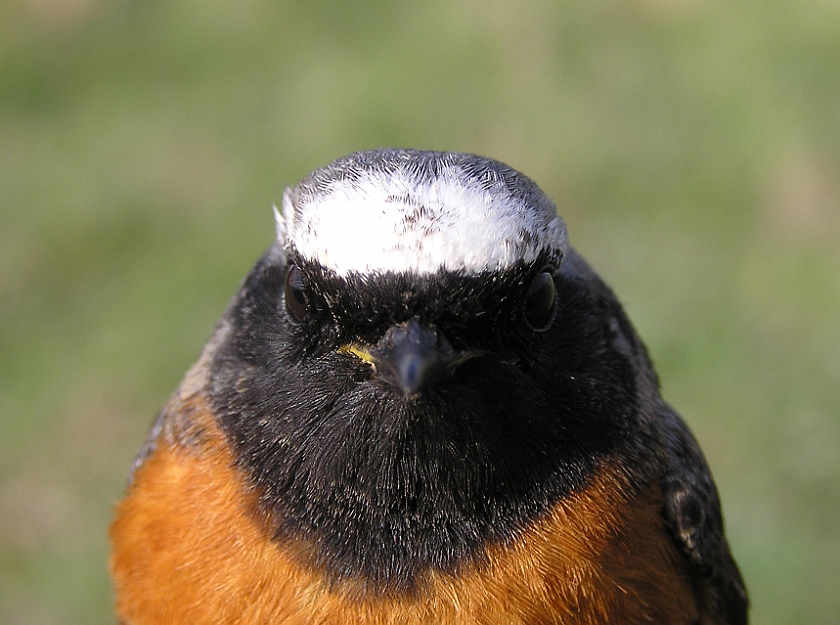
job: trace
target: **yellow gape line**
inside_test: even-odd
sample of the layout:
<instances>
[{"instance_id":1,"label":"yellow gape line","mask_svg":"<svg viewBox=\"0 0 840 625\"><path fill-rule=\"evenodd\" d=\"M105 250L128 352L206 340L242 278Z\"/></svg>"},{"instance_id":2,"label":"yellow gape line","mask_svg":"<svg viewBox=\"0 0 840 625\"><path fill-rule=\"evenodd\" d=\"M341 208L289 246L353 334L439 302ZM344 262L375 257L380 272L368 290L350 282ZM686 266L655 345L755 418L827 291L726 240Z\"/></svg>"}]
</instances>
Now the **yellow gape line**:
<instances>
[{"instance_id":1,"label":"yellow gape line","mask_svg":"<svg viewBox=\"0 0 840 625\"><path fill-rule=\"evenodd\" d=\"M365 362L375 367L375 361L372 355L366 350L357 345L351 344L341 346L337 351L338 352L355 356Z\"/></svg>"}]
</instances>

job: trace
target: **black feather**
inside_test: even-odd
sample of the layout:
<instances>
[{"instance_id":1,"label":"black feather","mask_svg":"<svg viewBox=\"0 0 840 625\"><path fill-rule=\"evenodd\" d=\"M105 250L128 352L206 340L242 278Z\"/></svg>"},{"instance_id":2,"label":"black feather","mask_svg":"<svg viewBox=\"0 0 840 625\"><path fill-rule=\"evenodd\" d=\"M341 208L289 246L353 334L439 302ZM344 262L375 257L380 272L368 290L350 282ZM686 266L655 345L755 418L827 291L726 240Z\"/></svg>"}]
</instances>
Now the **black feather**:
<instances>
[{"instance_id":1,"label":"black feather","mask_svg":"<svg viewBox=\"0 0 840 625\"><path fill-rule=\"evenodd\" d=\"M505 541L556 500L584 484L599 462L624 443L636 410L635 375L629 359L611 346L610 327L603 318L609 302L572 273L557 273L557 314L549 330L538 334L524 320L523 305L530 281L551 259L541 258L503 273L474 276L443 272L430 276L387 274L341 278L293 255L287 259L301 267L310 315L301 323L291 323L282 311L283 258L275 249L256 266L229 311L232 332L219 349L212 371L212 398L224 429L233 441L242 466L260 490L262 510L275 524L276 536L303 542L308 558L335 580L359 576L375 587L412 586L418 573L429 567L450 571L480 554L487 541ZM375 342L393 325L415 316L439 329L455 347L487 353L459 367L452 379L416 397L407 397L374 376L368 365L336 350L347 342Z\"/></svg>"}]
</instances>

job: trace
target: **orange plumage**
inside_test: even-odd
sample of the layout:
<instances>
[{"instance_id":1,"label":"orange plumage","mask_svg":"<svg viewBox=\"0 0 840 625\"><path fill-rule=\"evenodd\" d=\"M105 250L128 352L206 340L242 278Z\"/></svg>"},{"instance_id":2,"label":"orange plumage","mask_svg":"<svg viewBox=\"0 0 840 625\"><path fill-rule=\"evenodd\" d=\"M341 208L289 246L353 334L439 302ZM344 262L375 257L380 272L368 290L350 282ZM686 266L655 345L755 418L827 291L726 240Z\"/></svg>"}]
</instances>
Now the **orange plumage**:
<instances>
[{"instance_id":1,"label":"orange plumage","mask_svg":"<svg viewBox=\"0 0 840 625\"><path fill-rule=\"evenodd\" d=\"M634 494L617 468L607 465L582 491L562 501L528 527L514 543L489 545L484 558L456 574L430 574L411 596L379 596L359 599L359 589L331 587L318 573L300 566L293 545L278 547L269 538L267 527L260 521L253 492L234 467L232 453L200 398L189 398L189 413L201 426L201 443L191 448L163 441L137 472L126 499L120 504L111 534L115 546L110 563L119 597L117 610L127 624L152 625L175 623L336 623L378 625L436 623L555 623L590 625L613 622L675 624L695 623L698 613L691 584L675 546L663 529L661 494L652 489Z\"/></svg>"}]
</instances>

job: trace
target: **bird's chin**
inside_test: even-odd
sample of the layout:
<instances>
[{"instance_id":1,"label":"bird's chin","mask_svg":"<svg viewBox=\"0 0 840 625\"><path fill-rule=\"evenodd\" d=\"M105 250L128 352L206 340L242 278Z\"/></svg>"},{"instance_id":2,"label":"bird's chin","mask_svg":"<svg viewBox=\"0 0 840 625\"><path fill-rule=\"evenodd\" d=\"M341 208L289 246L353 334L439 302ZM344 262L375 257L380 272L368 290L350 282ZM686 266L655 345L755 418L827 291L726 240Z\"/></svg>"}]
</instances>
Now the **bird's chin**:
<instances>
[{"instance_id":1,"label":"bird's chin","mask_svg":"<svg viewBox=\"0 0 840 625\"><path fill-rule=\"evenodd\" d=\"M376 394L381 397L384 405L393 407L398 406L404 408L412 408L424 407L436 403L440 398L441 392L438 388L426 389L416 392L406 392L402 389L391 384L380 380L372 381L373 388Z\"/></svg>"}]
</instances>

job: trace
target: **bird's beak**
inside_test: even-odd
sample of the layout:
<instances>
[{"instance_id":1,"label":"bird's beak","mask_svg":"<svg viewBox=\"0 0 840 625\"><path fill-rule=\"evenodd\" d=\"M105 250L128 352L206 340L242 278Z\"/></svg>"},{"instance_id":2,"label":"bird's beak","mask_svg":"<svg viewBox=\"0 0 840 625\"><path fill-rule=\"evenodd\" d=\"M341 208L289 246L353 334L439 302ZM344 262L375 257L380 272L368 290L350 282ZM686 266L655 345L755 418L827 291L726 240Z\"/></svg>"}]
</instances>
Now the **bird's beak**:
<instances>
[{"instance_id":1,"label":"bird's beak","mask_svg":"<svg viewBox=\"0 0 840 625\"><path fill-rule=\"evenodd\" d=\"M343 347L341 351L352 354L373 365L376 377L398 388L407 396L412 396L449 378L457 367L477 354L456 352L445 336L436 329L422 323L415 317L406 323L392 326L379 341L369 351L353 344Z\"/></svg>"}]
</instances>

